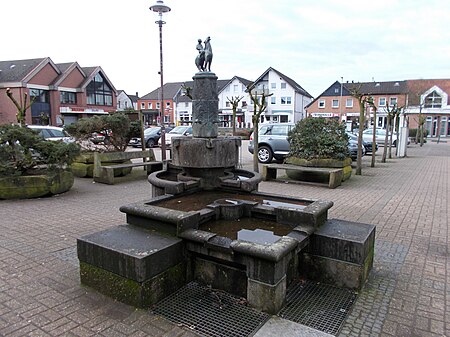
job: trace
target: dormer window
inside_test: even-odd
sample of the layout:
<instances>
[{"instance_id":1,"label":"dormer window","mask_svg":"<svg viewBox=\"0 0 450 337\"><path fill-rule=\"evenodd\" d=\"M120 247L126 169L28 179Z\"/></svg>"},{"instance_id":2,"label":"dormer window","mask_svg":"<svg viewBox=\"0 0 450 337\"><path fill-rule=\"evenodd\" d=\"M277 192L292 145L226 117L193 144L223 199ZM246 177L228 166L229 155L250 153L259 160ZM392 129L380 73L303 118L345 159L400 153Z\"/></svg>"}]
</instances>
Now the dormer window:
<instances>
[{"instance_id":1,"label":"dormer window","mask_svg":"<svg viewBox=\"0 0 450 337\"><path fill-rule=\"evenodd\" d=\"M425 108L441 108L442 106L442 97L439 95L438 95L436 91L433 91L433 92L426 96L425 99Z\"/></svg>"}]
</instances>

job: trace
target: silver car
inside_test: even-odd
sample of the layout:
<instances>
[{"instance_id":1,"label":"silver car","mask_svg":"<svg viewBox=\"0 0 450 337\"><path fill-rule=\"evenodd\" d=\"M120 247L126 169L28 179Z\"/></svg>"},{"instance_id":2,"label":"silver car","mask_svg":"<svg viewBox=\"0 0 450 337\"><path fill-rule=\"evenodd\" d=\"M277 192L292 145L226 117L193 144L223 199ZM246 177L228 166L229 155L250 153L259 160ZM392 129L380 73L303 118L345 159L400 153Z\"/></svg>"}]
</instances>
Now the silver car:
<instances>
[{"instance_id":1,"label":"silver car","mask_svg":"<svg viewBox=\"0 0 450 337\"><path fill-rule=\"evenodd\" d=\"M282 160L288 155L290 149L290 145L288 141L288 132L296 125L293 123L273 123L269 124L262 124L259 129L258 138L258 160L262 163L270 163L273 159ZM253 135L251 135L248 147L249 152L253 154L254 149L253 142Z\"/></svg>"}]
</instances>

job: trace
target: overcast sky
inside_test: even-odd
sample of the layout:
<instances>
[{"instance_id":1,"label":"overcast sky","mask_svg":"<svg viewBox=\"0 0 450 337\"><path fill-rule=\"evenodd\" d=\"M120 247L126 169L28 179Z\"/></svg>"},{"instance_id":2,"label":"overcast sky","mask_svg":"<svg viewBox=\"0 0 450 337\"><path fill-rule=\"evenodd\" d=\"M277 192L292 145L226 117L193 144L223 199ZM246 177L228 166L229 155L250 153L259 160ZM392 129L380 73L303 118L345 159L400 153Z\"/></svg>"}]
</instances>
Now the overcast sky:
<instances>
[{"instance_id":1,"label":"overcast sky","mask_svg":"<svg viewBox=\"0 0 450 337\"><path fill-rule=\"evenodd\" d=\"M197 38L210 37L214 56L211 70L221 79L229 79L236 75L252 80L257 78L270 66L292 78L313 96L317 96L336 80L353 81L382 81L427 78L450 78L450 1L446 0L345 0L225 0L165 0L164 3L173 9L163 17L166 23L163 27L164 82L189 81L197 70L195 64ZM148 9L157 0L80 0L74 1L52 0L26 0L1 1L0 7L2 32L1 37L0 61L49 57L56 63L76 61L83 67L101 66L116 88L141 96L159 87L159 35L156 15Z\"/></svg>"}]
</instances>

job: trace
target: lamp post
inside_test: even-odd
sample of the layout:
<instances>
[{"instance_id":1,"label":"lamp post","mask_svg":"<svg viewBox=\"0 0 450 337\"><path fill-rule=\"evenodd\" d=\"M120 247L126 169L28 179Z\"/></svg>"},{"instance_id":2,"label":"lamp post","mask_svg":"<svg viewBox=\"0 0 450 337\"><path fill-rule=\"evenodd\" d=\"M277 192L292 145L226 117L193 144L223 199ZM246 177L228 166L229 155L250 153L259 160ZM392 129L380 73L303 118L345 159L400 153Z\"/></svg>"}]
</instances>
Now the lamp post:
<instances>
[{"instance_id":1,"label":"lamp post","mask_svg":"<svg viewBox=\"0 0 450 337\"><path fill-rule=\"evenodd\" d=\"M162 25L166 23L162 19L163 12L164 13L170 12L171 8L165 5L162 0L157 0L156 4L148 8L152 11L158 13L159 17L159 20L154 22L159 25L159 31L160 53L160 97L160 112L161 134L161 157L162 161L166 160L166 147L165 138L164 115L164 106L163 83L163 60L162 37Z\"/></svg>"}]
</instances>

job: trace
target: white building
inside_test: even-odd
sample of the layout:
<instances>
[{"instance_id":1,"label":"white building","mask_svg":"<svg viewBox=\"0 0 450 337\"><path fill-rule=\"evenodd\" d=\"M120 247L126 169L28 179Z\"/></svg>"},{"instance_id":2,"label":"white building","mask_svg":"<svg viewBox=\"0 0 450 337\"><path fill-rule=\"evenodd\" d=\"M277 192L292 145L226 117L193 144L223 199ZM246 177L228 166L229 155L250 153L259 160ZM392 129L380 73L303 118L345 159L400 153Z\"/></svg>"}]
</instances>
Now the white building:
<instances>
[{"instance_id":1,"label":"white building","mask_svg":"<svg viewBox=\"0 0 450 337\"><path fill-rule=\"evenodd\" d=\"M136 96L125 94L127 93L123 90L118 90L117 101L117 111L132 110L137 110L137 101L138 95L136 92Z\"/></svg>"},{"instance_id":2,"label":"white building","mask_svg":"<svg viewBox=\"0 0 450 337\"><path fill-rule=\"evenodd\" d=\"M220 123L219 126L228 127L232 127L232 113L233 115L232 105L229 101L241 98L238 104L236 115L236 127L250 127L252 120L252 114L248 111L248 106L250 102L250 97L247 91L247 86L252 82L248 80L237 76L235 76L230 80L221 88L219 87L218 95L219 103L219 119Z\"/></svg>"},{"instance_id":3,"label":"white building","mask_svg":"<svg viewBox=\"0 0 450 337\"><path fill-rule=\"evenodd\" d=\"M269 67L255 82L255 86L257 91L263 90L267 93L274 95L268 97L267 108L261 117L261 122L277 122L284 123L291 122L295 123L307 116L306 115L305 106L312 102L313 97L295 81L271 67ZM249 109L251 114L253 114L254 107L250 100Z\"/></svg>"}]
</instances>

